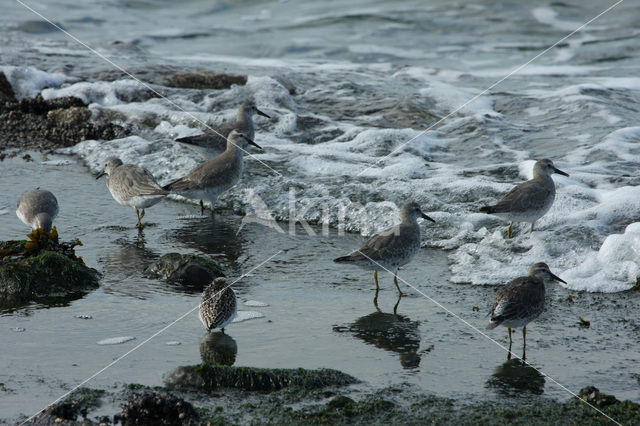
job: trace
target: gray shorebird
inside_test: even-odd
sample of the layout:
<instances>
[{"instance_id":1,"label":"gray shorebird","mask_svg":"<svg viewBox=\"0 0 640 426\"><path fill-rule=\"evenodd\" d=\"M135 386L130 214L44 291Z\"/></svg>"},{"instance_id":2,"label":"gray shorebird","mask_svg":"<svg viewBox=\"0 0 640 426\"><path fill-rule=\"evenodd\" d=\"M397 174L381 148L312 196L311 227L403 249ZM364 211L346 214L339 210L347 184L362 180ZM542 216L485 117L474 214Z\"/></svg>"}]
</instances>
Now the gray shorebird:
<instances>
[{"instance_id":1,"label":"gray shorebird","mask_svg":"<svg viewBox=\"0 0 640 426\"><path fill-rule=\"evenodd\" d=\"M236 130L252 140L255 138L253 116L256 114L269 118L271 117L258 109L254 102L248 101L240 105L235 122L225 124L212 130L206 130L203 134L179 138L175 141L187 144L193 149L206 157L220 153L224 151L226 147L227 138L232 130Z\"/></svg>"},{"instance_id":2,"label":"gray shorebird","mask_svg":"<svg viewBox=\"0 0 640 426\"><path fill-rule=\"evenodd\" d=\"M248 143L261 149L262 148L244 134L234 130L228 135L226 150L218 156L198 166L187 175L165 186L164 189L187 198L200 199L200 205L203 210L203 199L211 202L211 210L213 216L213 208L218 198L221 194L235 185L241 178L244 168L243 153Z\"/></svg>"},{"instance_id":3,"label":"gray shorebird","mask_svg":"<svg viewBox=\"0 0 640 426\"><path fill-rule=\"evenodd\" d=\"M204 291L199 308L199 317L204 326L209 332L219 327L224 334L224 329L235 317L237 313L237 299L234 291L226 282L225 278L216 278Z\"/></svg>"},{"instance_id":4,"label":"gray shorebird","mask_svg":"<svg viewBox=\"0 0 640 426\"><path fill-rule=\"evenodd\" d=\"M508 238L511 238L511 231L513 222L527 222L531 224L530 234L533 230L535 221L544 215L551 207L554 201L556 192L554 182L550 174L557 173L566 176L570 175L556 168L550 159L542 159L535 163L533 172L534 176L531 180L525 182L518 185L503 197L497 204L483 207L479 211L485 213L492 214L510 222L507 232Z\"/></svg>"},{"instance_id":5,"label":"gray shorebird","mask_svg":"<svg viewBox=\"0 0 640 426\"><path fill-rule=\"evenodd\" d=\"M418 252L421 245L421 238L420 227L417 221L419 217L435 222L434 220L422 212L419 205L413 201L403 207L400 213L401 223L373 236L363 244L361 248L345 256L333 260L337 263L353 264L369 270L373 270L376 290L380 290L377 275L378 271L390 271L394 273L394 283L401 297L403 294L397 282L397 273L399 268L409 263ZM373 303L377 305L377 291Z\"/></svg>"},{"instance_id":6,"label":"gray shorebird","mask_svg":"<svg viewBox=\"0 0 640 426\"><path fill-rule=\"evenodd\" d=\"M37 188L26 191L21 195L17 204L16 214L21 221L34 230L41 228L47 233L51 232L53 222L59 211L58 203L56 197L49 191Z\"/></svg>"},{"instance_id":7,"label":"gray shorebird","mask_svg":"<svg viewBox=\"0 0 640 426\"><path fill-rule=\"evenodd\" d=\"M144 209L152 206L156 204L169 193L158 184L152 174L144 168L134 165L124 164L118 157L108 157L105 161L104 169L96 176L96 180L106 174L108 176L106 184L112 196L119 204L132 207L135 209L138 219L136 226L140 231L143 227L141 221L145 214Z\"/></svg>"},{"instance_id":8,"label":"gray shorebird","mask_svg":"<svg viewBox=\"0 0 640 426\"><path fill-rule=\"evenodd\" d=\"M511 337L512 328L522 327L523 341L523 361L526 357L526 327L528 323L535 319L544 311L545 303L545 280L554 280L567 284L564 280L553 274L546 263L536 263L530 267L527 276L519 277L511 281L499 289L496 294L493 305L489 313L490 321L486 328L493 329L500 325L508 327L509 343L508 359L511 359L512 335Z\"/></svg>"}]
</instances>

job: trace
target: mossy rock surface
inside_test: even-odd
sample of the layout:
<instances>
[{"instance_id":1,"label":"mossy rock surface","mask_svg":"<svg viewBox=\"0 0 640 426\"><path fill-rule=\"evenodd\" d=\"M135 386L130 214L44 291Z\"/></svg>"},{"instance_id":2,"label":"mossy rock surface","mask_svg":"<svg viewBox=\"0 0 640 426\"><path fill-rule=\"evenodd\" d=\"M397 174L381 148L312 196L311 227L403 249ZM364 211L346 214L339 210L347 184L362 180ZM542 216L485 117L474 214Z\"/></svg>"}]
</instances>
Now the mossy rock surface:
<instances>
[{"instance_id":1,"label":"mossy rock surface","mask_svg":"<svg viewBox=\"0 0 640 426\"><path fill-rule=\"evenodd\" d=\"M222 267L214 261L203 256L192 254L169 253L164 255L145 270L145 276L149 278L166 280L166 281L201 287L208 285L212 280L218 277L224 277L225 275Z\"/></svg>"},{"instance_id":2,"label":"mossy rock surface","mask_svg":"<svg viewBox=\"0 0 640 426\"><path fill-rule=\"evenodd\" d=\"M170 388L203 392L214 391L223 388L239 389L249 391L271 392L288 387L298 387L308 390L317 389L332 386L343 386L358 383L357 379L340 371L329 369L308 370L304 369L270 369L249 367L213 366L202 364L203 365L179 367L168 374L164 378L165 385Z\"/></svg>"},{"instance_id":3,"label":"mossy rock surface","mask_svg":"<svg viewBox=\"0 0 640 426\"><path fill-rule=\"evenodd\" d=\"M213 89L218 90L227 89L234 85L246 85L248 77L244 75L236 75L206 71L201 71L197 72L184 72L166 76L163 83L167 86L179 88L198 89Z\"/></svg>"},{"instance_id":4,"label":"mossy rock surface","mask_svg":"<svg viewBox=\"0 0 640 426\"><path fill-rule=\"evenodd\" d=\"M46 301L52 298L63 298L78 297L91 290L98 288L98 272L91 268L87 267L81 259L75 256L74 246L81 243L77 240L70 243L58 243L57 236L50 238L41 233L37 234L35 230L30 236L31 241L12 241L0 242L0 290L0 308L11 308L32 301Z\"/></svg>"},{"instance_id":5,"label":"mossy rock surface","mask_svg":"<svg viewBox=\"0 0 640 426\"><path fill-rule=\"evenodd\" d=\"M199 415L191 404L166 392L162 391L158 392L149 390L143 390L140 392L133 392L129 397L120 414L114 416L114 423L120 423L124 425L191 425L200 424L198 421Z\"/></svg>"},{"instance_id":6,"label":"mossy rock surface","mask_svg":"<svg viewBox=\"0 0 640 426\"><path fill-rule=\"evenodd\" d=\"M74 391L66 398L49 407L35 417L32 422L26 423L33 425L96 425L99 423L87 419L88 414L94 409L100 407L102 403L101 398L105 395L105 390L87 388L83 387Z\"/></svg>"},{"instance_id":7,"label":"mossy rock surface","mask_svg":"<svg viewBox=\"0 0 640 426\"><path fill-rule=\"evenodd\" d=\"M0 300L11 303L12 301L19 302L45 297L65 297L85 292L98 287L98 275L96 271L88 267L78 260L73 260L57 252L45 251L36 256L25 259L6 259L0 260Z\"/></svg>"}]
</instances>

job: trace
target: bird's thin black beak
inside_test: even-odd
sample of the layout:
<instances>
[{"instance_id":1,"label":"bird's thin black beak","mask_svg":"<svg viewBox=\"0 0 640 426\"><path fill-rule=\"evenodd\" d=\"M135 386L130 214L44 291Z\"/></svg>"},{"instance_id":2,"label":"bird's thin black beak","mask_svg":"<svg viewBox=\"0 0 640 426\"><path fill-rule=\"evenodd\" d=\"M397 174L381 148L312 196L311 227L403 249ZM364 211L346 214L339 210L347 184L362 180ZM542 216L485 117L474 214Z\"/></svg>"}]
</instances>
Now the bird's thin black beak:
<instances>
[{"instance_id":1,"label":"bird's thin black beak","mask_svg":"<svg viewBox=\"0 0 640 426\"><path fill-rule=\"evenodd\" d=\"M425 214L421 212L421 217L425 219L435 223L436 221L430 217Z\"/></svg>"},{"instance_id":2,"label":"bird's thin black beak","mask_svg":"<svg viewBox=\"0 0 640 426\"><path fill-rule=\"evenodd\" d=\"M251 139L246 136L243 135L243 136L247 141L249 144L254 146L262 150L262 147L257 144Z\"/></svg>"},{"instance_id":3,"label":"bird's thin black beak","mask_svg":"<svg viewBox=\"0 0 640 426\"><path fill-rule=\"evenodd\" d=\"M96 180L100 178L104 175L105 175L105 171L104 170L102 171L96 176Z\"/></svg>"},{"instance_id":4,"label":"bird's thin black beak","mask_svg":"<svg viewBox=\"0 0 640 426\"><path fill-rule=\"evenodd\" d=\"M562 280L561 278L557 276L552 273L550 273L551 278L557 281L567 284L566 281Z\"/></svg>"},{"instance_id":5,"label":"bird's thin black beak","mask_svg":"<svg viewBox=\"0 0 640 426\"><path fill-rule=\"evenodd\" d=\"M265 113L256 108L256 112L257 114L265 117L270 119L271 117Z\"/></svg>"},{"instance_id":6,"label":"bird's thin black beak","mask_svg":"<svg viewBox=\"0 0 640 426\"><path fill-rule=\"evenodd\" d=\"M558 174L564 175L565 176L569 176L569 174L565 172L560 170L557 168L553 167L554 172Z\"/></svg>"}]
</instances>

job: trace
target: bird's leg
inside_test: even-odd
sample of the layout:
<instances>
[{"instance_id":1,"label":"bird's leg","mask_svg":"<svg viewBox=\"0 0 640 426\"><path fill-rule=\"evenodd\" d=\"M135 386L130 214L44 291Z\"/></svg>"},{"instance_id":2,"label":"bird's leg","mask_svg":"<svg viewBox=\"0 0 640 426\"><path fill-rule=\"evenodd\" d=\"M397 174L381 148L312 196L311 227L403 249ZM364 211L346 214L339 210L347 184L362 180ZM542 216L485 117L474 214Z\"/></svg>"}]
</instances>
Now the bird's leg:
<instances>
[{"instance_id":1,"label":"bird's leg","mask_svg":"<svg viewBox=\"0 0 640 426\"><path fill-rule=\"evenodd\" d=\"M374 305L377 310L380 311L378 304L378 301L379 287L376 291L375 296L373 300Z\"/></svg>"},{"instance_id":2,"label":"bird's leg","mask_svg":"<svg viewBox=\"0 0 640 426\"><path fill-rule=\"evenodd\" d=\"M394 275L394 283L397 288L400 297L404 296L398 284L397 277L397 275Z\"/></svg>"},{"instance_id":3,"label":"bird's leg","mask_svg":"<svg viewBox=\"0 0 640 426\"><path fill-rule=\"evenodd\" d=\"M396 314L397 316L397 309L401 300L401 297L399 297L395 305L394 306L393 312L395 316Z\"/></svg>"},{"instance_id":4,"label":"bird's leg","mask_svg":"<svg viewBox=\"0 0 640 426\"><path fill-rule=\"evenodd\" d=\"M200 200L201 214L202 216L204 213L204 207L203 200Z\"/></svg>"},{"instance_id":5,"label":"bird's leg","mask_svg":"<svg viewBox=\"0 0 640 426\"><path fill-rule=\"evenodd\" d=\"M374 278L376 286L376 290L379 291L379 286L377 274L377 271L374 271ZM376 293L376 297L377 299L377 295Z\"/></svg>"},{"instance_id":6,"label":"bird's leg","mask_svg":"<svg viewBox=\"0 0 640 426\"><path fill-rule=\"evenodd\" d=\"M512 332L511 328L508 328L509 343L508 356L508 360L512 359L511 358L512 340Z\"/></svg>"},{"instance_id":7,"label":"bird's leg","mask_svg":"<svg viewBox=\"0 0 640 426\"><path fill-rule=\"evenodd\" d=\"M532 222L531 224L530 233L529 231L530 235L533 231L534 229L534 222Z\"/></svg>"},{"instance_id":8,"label":"bird's leg","mask_svg":"<svg viewBox=\"0 0 640 426\"><path fill-rule=\"evenodd\" d=\"M142 217L140 213L138 208L135 208L138 219L136 226L139 229L137 230L141 230L142 228L142 226L141 221ZM143 211L144 213L144 210Z\"/></svg>"},{"instance_id":9,"label":"bird's leg","mask_svg":"<svg viewBox=\"0 0 640 426\"><path fill-rule=\"evenodd\" d=\"M512 223L514 222L510 222L509 226L507 230L507 233L509 240L511 237Z\"/></svg>"},{"instance_id":10,"label":"bird's leg","mask_svg":"<svg viewBox=\"0 0 640 426\"><path fill-rule=\"evenodd\" d=\"M524 326L522 331L523 335L523 352L522 361L525 361L526 357L526 326Z\"/></svg>"}]
</instances>

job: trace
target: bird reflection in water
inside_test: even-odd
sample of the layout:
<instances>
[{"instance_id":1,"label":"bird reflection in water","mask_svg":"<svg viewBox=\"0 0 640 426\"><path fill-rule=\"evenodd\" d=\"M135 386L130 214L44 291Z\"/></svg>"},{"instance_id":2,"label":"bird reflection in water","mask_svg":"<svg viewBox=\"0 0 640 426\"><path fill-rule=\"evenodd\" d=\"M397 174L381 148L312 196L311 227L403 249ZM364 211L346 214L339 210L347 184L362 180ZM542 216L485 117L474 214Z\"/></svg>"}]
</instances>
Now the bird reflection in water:
<instances>
[{"instance_id":1,"label":"bird reflection in water","mask_svg":"<svg viewBox=\"0 0 640 426\"><path fill-rule=\"evenodd\" d=\"M98 261L103 265L107 275L115 280L120 280L142 272L155 259L159 256L154 250L145 247L145 243L144 236L137 236L132 240L125 238L121 238L114 241L112 245L105 250L104 255L100 257Z\"/></svg>"},{"instance_id":2,"label":"bird reflection in water","mask_svg":"<svg viewBox=\"0 0 640 426\"><path fill-rule=\"evenodd\" d=\"M372 313L357 319L354 323L343 326L334 326L333 330L337 332L349 332L366 343L385 350L399 354L400 362L403 368L408 369L418 368L421 358L418 352L420 345L420 336L418 332L419 323L397 313L397 309L400 298L394 307L394 313L383 313L375 303L376 311Z\"/></svg>"},{"instance_id":3,"label":"bird reflection in water","mask_svg":"<svg viewBox=\"0 0 640 426\"><path fill-rule=\"evenodd\" d=\"M188 247L209 255L222 256L230 262L233 268L237 259L247 254L244 247L246 242L242 234L236 236L239 226L239 221L236 217L230 216L217 215L215 221L208 217L202 217L188 218L184 221L184 225L174 229L169 234L169 239L174 240Z\"/></svg>"},{"instance_id":4,"label":"bird reflection in water","mask_svg":"<svg viewBox=\"0 0 640 426\"><path fill-rule=\"evenodd\" d=\"M220 332L205 333L200 342L200 354L202 362L209 365L225 365L230 366L235 363L238 349L236 341L230 335Z\"/></svg>"},{"instance_id":5,"label":"bird reflection in water","mask_svg":"<svg viewBox=\"0 0 640 426\"><path fill-rule=\"evenodd\" d=\"M511 396L523 393L529 393L538 395L544 393L545 378L538 370L519 359L511 359L496 367L492 375L486 382L486 386L494 389L503 394Z\"/></svg>"}]
</instances>

